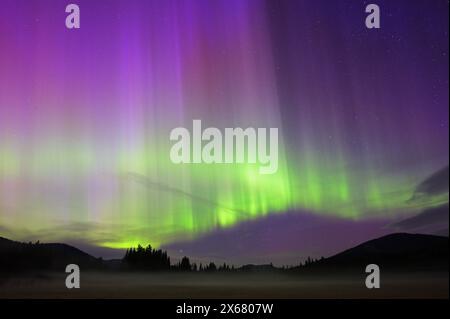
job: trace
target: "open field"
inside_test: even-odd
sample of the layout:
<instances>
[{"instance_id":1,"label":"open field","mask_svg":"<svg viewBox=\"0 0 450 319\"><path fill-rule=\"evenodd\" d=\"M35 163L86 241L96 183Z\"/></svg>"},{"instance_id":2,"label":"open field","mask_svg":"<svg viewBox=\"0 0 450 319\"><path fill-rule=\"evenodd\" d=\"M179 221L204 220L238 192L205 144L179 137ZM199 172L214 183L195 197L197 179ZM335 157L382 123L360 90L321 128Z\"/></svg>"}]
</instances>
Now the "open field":
<instances>
[{"instance_id":1,"label":"open field","mask_svg":"<svg viewBox=\"0 0 450 319\"><path fill-rule=\"evenodd\" d=\"M364 274L357 276L327 276L292 274L266 273L213 273L129 273L113 272L109 273L89 272L81 272L81 288L68 290L65 286L65 273L45 273L37 275L15 276L6 278L0 275L0 298L445 298L449 298L448 273L425 274L421 273L407 274L382 274L380 289L367 289L364 282L365 278Z\"/></svg>"}]
</instances>

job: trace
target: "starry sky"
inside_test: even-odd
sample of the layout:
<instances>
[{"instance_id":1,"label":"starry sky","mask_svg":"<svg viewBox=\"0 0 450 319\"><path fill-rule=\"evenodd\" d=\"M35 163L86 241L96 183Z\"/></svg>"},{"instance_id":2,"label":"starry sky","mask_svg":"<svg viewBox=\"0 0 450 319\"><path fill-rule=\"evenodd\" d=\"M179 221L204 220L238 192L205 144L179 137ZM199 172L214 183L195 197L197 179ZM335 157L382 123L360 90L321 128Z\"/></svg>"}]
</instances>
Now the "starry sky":
<instances>
[{"instance_id":1,"label":"starry sky","mask_svg":"<svg viewBox=\"0 0 450 319\"><path fill-rule=\"evenodd\" d=\"M18 240L58 241L78 244L98 254L139 244L179 248L180 243L204 243L198 239L217 235L221 244L220 257L234 256L233 245L220 235L225 231L237 236L250 233L261 252L258 258L289 260L301 250L282 229L311 234L302 239L310 242L309 250L321 255L387 231L382 226L448 202L448 192L419 201L411 199L418 184L448 164L449 118L448 71L448 1L403 0L391 1L375 0L381 10L381 29L365 28L365 1L291 0L147 0L77 0L81 13L81 29L66 29L65 0L1 0L0 23L0 236ZM259 164L173 164L169 157L169 132L176 127L192 128L192 119L201 119L203 127L275 127L279 129L279 170L273 175L259 175ZM255 225L279 229L271 233L255 230ZM312 236L330 232L329 241ZM314 219L314 232L303 230ZM201 258L202 248L191 250ZM291 228L293 218L298 228Z\"/></svg>"}]
</instances>

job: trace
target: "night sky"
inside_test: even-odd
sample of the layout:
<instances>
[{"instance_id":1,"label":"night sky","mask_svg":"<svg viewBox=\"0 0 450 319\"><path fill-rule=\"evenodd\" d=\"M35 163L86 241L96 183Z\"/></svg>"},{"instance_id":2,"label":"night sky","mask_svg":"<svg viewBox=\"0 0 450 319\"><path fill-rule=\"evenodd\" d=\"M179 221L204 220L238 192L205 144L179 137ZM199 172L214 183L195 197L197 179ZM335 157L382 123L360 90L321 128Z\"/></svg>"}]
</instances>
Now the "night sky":
<instances>
[{"instance_id":1,"label":"night sky","mask_svg":"<svg viewBox=\"0 0 450 319\"><path fill-rule=\"evenodd\" d=\"M387 225L448 202L448 191L419 200L411 200L417 186L431 175L449 164L448 1L410 0L383 1L273 0L75 1L81 8L81 29L68 30L65 26L67 0L1 0L0 21L0 236L18 240L56 241L76 244L97 255L112 256L112 249L122 249L139 244L170 248L197 258L216 258L235 262L270 261L289 262L307 254L323 256L390 231ZM169 132L176 127L192 127L192 119L201 119L203 127L279 127L279 170L273 175L259 175L259 164L173 164L169 157ZM365 28L365 5L373 2L381 7L381 29Z\"/></svg>"}]
</instances>

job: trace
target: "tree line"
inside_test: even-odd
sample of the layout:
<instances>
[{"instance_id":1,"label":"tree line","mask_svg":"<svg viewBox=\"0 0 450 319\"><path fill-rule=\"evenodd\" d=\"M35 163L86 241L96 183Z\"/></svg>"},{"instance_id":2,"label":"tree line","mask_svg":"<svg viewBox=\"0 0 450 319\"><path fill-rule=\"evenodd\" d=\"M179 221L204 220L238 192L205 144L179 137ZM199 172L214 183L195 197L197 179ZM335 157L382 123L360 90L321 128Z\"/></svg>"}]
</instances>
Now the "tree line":
<instances>
[{"instance_id":1,"label":"tree line","mask_svg":"<svg viewBox=\"0 0 450 319\"><path fill-rule=\"evenodd\" d=\"M230 271L235 270L234 266L231 266L225 263L222 265L218 266L213 262L204 265L202 264L192 263L188 257L184 256L179 262L172 264L167 252L160 249L155 249L149 244L146 248L138 244L137 248L131 248L127 249L122 261L128 269L143 270L166 271L197 271L202 272L225 271Z\"/></svg>"},{"instance_id":2,"label":"tree line","mask_svg":"<svg viewBox=\"0 0 450 319\"><path fill-rule=\"evenodd\" d=\"M202 264L192 263L186 255L179 261L173 264L172 265L171 260L166 251L159 249L155 249L149 244L146 248L138 244L137 248L131 248L127 249L125 255L122 260L124 267L129 270L169 271L192 272L214 272L218 271L223 272L227 272L239 270L251 270L247 267L235 268L234 265L229 265L225 263L218 266L213 262ZM302 268L309 266L323 260L323 256L321 259L313 259L309 257L302 263L302 262L296 266L283 266L279 268L274 267L270 264L268 269L281 270L286 270Z\"/></svg>"}]
</instances>

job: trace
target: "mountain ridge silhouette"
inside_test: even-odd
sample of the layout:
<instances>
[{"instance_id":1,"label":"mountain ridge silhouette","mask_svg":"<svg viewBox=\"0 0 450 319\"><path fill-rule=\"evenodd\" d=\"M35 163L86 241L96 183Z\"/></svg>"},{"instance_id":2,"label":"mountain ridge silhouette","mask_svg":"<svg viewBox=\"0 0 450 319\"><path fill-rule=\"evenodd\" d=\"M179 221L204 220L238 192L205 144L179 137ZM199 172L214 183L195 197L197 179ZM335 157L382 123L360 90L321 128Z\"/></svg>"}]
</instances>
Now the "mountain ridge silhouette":
<instances>
[{"instance_id":1,"label":"mountain ridge silhouette","mask_svg":"<svg viewBox=\"0 0 450 319\"><path fill-rule=\"evenodd\" d=\"M82 267L97 269L103 267L102 258L96 258L73 246L62 243L24 243L0 237L0 270L5 271L40 270L59 270L64 269L69 264L76 264Z\"/></svg>"},{"instance_id":2,"label":"mountain ridge silhouette","mask_svg":"<svg viewBox=\"0 0 450 319\"><path fill-rule=\"evenodd\" d=\"M294 266L290 269L342 270L359 268L372 263L377 264L388 270L404 269L409 270L448 270L448 237L432 235L401 233L395 233L370 240L326 258L311 262L306 266ZM106 260L94 257L73 246L61 243L23 243L0 237L0 271L38 270L64 270L67 264L74 263L86 269L113 269L109 264L115 265L114 269L118 269L117 264L120 260ZM235 269L246 271L260 270L269 271L281 269L268 265L255 265L247 264Z\"/></svg>"},{"instance_id":3,"label":"mountain ridge silhouette","mask_svg":"<svg viewBox=\"0 0 450 319\"><path fill-rule=\"evenodd\" d=\"M449 237L423 234L399 233L394 233L367 241L356 246L324 259L315 262L309 267L315 269L336 268L349 270L370 264L376 264L388 271L395 271L399 270L406 271L439 271L444 270L448 271L448 264L449 260L448 249Z\"/></svg>"}]
</instances>

